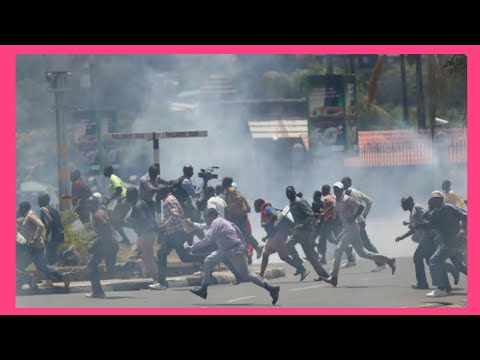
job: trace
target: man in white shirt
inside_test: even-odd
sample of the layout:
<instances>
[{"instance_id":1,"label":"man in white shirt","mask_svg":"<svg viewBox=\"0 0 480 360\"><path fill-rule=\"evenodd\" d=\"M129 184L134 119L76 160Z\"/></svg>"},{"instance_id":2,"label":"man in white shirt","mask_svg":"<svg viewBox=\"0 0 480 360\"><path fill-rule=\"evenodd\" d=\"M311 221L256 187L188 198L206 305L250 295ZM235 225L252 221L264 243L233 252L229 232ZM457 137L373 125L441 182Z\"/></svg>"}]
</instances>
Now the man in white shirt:
<instances>
[{"instance_id":1,"label":"man in white shirt","mask_svg":"<svg viewBox=\"0 0 480 360\"><path fill-rule=\"evenodd\" d=\"M205 197L207 200L206 209L212 208L216 209L219 215L223 218L225 218L225 209L227 206L225 200L215 194L215 189L212 187L207 187L205 190Z\"/></svg>"},{"instance_id":2,"label":"man in white shirt","mask_svg":"<svg viewBox=\"0 0 480 360\"><path fill-rule=\"evenodd\" d=\"M350 177L346 176L347 177L342 178L341 182L344 186L345 194L351 197L361 204L365 202L365 209L363 213L358 216L357 221L360 227L360 235L362 243L365 249L373 253L379 254L377 250L370 240L366 231L366 224L365 220L372 206L373 201L366 195L360 191L352 187L352 181ZM386 263L375 261L377 267L372 270L372 272L378 272L384 270L386 267ZM353 249L350 245L346 250L346 253L351 256Z\"/></svg>"}]
</instances>

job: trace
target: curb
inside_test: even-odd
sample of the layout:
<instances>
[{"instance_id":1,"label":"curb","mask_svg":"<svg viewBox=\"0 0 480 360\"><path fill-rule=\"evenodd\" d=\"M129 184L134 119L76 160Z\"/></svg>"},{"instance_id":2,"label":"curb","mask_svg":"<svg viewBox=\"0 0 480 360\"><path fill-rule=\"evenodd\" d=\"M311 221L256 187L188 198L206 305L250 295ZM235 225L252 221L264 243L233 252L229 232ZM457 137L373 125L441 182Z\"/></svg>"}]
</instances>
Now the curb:
<instances>
[{"instance_id":1,"label":"curb","mask_svg":"<svg viewBox=\"0 0 480 360\"><path fill-rule=\"evenodd\" d=\"M68 291L64 288L62 283L55 284L61 284L49 289L30 290L26 284L24 289L17 291L17 296L56 294L79 293L88 293L92 291L91 286L89 281L83 281L79 282L71 282ZM148 285L153 283L151 279L110 279L101 281L104 292L127 291L132 291L136 290L149 289ZM169 288L174 288L196 286L201 286L202 280L202 275L189 275L187 276L169 277L167 280ZM214 284L232 284L236 281L234 276L230 271L213 272ZM285 277L285 268L273 268L265 271L265 278L268 280Z\"/></svg>"}]
</instances>

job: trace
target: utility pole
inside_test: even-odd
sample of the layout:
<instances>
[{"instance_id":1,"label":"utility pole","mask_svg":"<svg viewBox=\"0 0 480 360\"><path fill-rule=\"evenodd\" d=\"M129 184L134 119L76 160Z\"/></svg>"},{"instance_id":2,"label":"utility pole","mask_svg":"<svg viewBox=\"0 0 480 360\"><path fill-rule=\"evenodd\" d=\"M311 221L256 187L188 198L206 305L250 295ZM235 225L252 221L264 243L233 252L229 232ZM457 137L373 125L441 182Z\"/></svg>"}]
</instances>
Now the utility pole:
<instances>
[{"instance_id":1,"label":"utility pole","mask_svg":"<svg viewBox=\"0 0 480 360\"><path fill-rule=\"evenodd\" d=\"M422 64L422 59L421 55L415 55L416 76L416 80L417 106L417 125L419 129L426 129L426 124L425 105L423 87L423 80L422 75L423 77Z\"/></svg>"},{"instance_id":2,"label":"utility pole","mask_svg":"<svg viewBox=\"0 0 480 360\"><path fill-rule=\"evenodd\" d=\"M329 74L333 74L333 55L326 55L327 70L326 73Z\"/></svg>"},{"instance_id":3,"label":"utility pole","mask_svg":"<svg viewBox=\"0 0 480 360\"><path fill-rule=\"evenodd\" d=\"M66 85L66 77L71 74L68 70L69 62L69 55L45 55L46 65L46 78L50 86L49 90L54 92L55 96L56 129L57 131L57 152L58 172L60 209L61 211L70 209L70 203L69 198L63 197L63 195L70 195L69 176L69 172L67 168L67 163L68 147L66 139L65 126L65 113L64 94L67 90Z\"/></svg>"},{"instance_id":4,"label":"utility pole","mask_svg":"<svg viewBox=\"0 0 480 360\"><path fill-rule=\"evenodd\" d=\"M408 104L407 93L406 73L405 60L405 55L401 53L400 57L401 79L402 105L403 103L403 119L404 121L408 126L409 122Z\"/></svg>"}]
</instances>

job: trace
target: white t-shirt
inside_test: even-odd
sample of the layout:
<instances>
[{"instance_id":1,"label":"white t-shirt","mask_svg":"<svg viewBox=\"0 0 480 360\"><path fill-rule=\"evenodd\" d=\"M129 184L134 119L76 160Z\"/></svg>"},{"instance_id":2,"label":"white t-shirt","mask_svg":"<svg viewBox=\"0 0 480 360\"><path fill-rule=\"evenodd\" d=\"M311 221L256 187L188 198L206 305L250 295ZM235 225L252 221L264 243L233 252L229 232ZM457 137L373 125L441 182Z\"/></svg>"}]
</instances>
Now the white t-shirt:
<instances>
[{"instance_id":1,"label":"white t-shirt","mask_svg":"<svg viewBox=\"0 0 480 360\"><path fill-rule=\"evenodd\" d=\"M221 197L217 196L213 197L212 197L207 201L207 205L206 207L207 209L212 208L216 209L219 215L223 218L225 218L225 209L227 206L226 202Z\"/></svg>"}]
</instances>

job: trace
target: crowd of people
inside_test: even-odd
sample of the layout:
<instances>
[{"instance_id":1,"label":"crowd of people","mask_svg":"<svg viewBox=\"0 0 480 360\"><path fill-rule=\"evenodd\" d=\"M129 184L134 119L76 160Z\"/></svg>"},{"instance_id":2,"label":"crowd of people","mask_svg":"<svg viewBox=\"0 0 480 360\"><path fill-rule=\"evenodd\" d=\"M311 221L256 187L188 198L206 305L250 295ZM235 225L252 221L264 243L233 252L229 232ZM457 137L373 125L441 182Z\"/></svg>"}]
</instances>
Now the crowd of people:
<instances>
[{"instance_id":1,"label":"crowd of people","mask_svg":"<svg viewBox=\"0 0 480 360\"><path fill-rule=\"evenodd\" d=\"M293 186L286 187L287 208L279 209L263 198L256 199L253 204L255 212L261 214L261 225L265 232L262 246L253 235L249 216L251 208L247 198L236 187L232 177L224 177L216 187L209 186L205 178L202 187L195 187L191 179L194 173L193 166L184 166L182 176L174 180L160 178L158 165L151 165L145 175L141 177L138 186L125 187L112 166L104 166L104 176L109 179L109 194L94 193L84 182L79 170L71 171L72 193L72 204L81 223L95 230L96 238L88 247L89 258L86 268L93 291L87 297L100 298L105 297L100 280L99 263L105 261L107 276L114 277L118 246L131 244L124 227L132 228L137 236L125 267L139 265L144 277L152 279L151 290L164 290L169 287L166 277L169 253L174 249L182 262L202 263L203 280L200 288L189 291L206 300L208 287L213 284L212 274L216 265L223 262L235 276L236 283L251 282L266 289L271 297L273 306L278 300L281 287L271 285L264 277L271 255L277 253L282 261L292 266L302 282L310 273L304 265L304 260L308 261L317 275L316 281L323 281L336 287L339 282L340 269L356 266L356 254L375 263L373 271L380 272L389 267L393 276L396 270L396 259L378 252L368 235L366 223L373 202L369 196L352 186L352 179L346 176L331 186L325 183L320 190L314 192L311 205ZM413 289L429 289L424 263L429 266L434 289L425 295L432 297L446 296L451 290L448 273L452 275L455 285L459 280L460 273L467 274L466 261L466 201L452 190L450 181L444 180L441 191L433 191L427 207L415 202L412 196L406 195L400 198L401 209L410 213L410 221L403 223L409 230L394 240L401 241L411 236L418 246L413 256L416 279ZM49 205L50 199L47 194L39 194L40 219L32 210L28 202L19 203L17 209L17 288L26 284L36 289L36 280L25 269L32 263L47 279L42 286L52 286L52 280L63 281L68 289L70 278L53 266L76 252L72 247L59 255L58 248L64 241L64 229L59 212ZM327 243L336 245L331 272L325 270ZM262 263L258 274L248 270L254 251ZM296 252L298 243L306 255L304 259ZM159 251L154 255L155 243L159 243ZM344 253L347 261L341 264Z\"/></svg>"}]
</instances>

